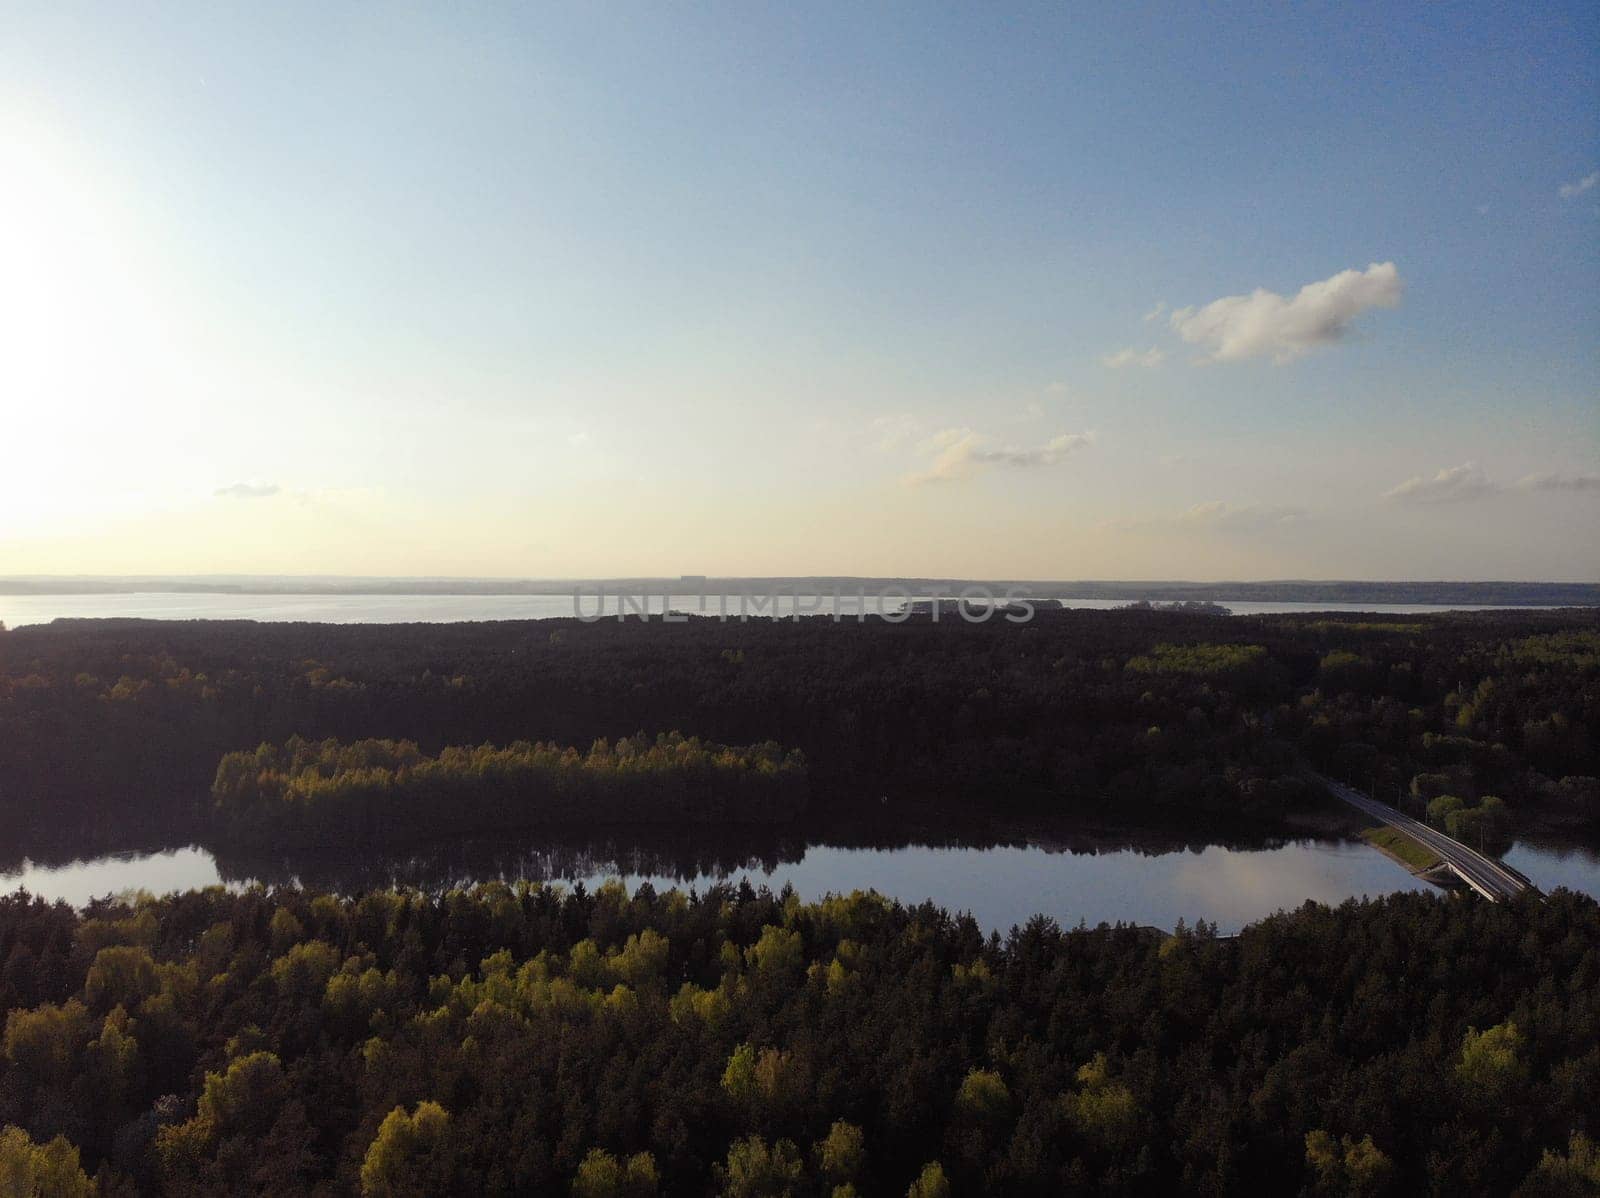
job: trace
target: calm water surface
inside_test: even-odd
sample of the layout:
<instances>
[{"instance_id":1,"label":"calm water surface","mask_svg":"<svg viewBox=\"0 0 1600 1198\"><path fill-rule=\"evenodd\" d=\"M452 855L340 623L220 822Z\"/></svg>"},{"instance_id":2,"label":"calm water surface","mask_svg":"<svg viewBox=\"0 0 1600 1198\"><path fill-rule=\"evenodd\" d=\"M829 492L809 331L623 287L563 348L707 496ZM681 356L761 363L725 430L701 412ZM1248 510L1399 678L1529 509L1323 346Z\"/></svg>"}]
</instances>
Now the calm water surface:
<instances>
[{"instance_id":1,"label":"calm water surface","mask_svg":"<svg viewBox=\"0 0 1600 1198\"><path fill-rule=\"evenodd\" d=\"M607 596L603 610L596 595L586 594L577 613L572 595L287 595L134 593L130 594L0 596L0 622L11 628L63 618L246 619L274 622L391 623L547 619L617 613L616 596ZM1405 614L1488 609L1469 606L1224 602L1232 612L1242 615L1306 612L1361 612ZM740 596L707 596L705 610L709 615L724 611L735 617L742 611ZM1065 600L1071 608L1106 610L1126 606L1127 600ZM830 597L804 600L804 611L831 615L836 605ZM700 596L677 596L670 605L676 610L699 612ZM837 606L841 615L854 615L863 610L860 600L846 593ZM776 613L787 616L796 610L793 597L777 597ZM647 602L648 611L660 612L664 605L659 595ZM880 611L877 600L869 595L865 610L874 615ZM774 610L771 604L748 615L766 615ZM895 611L898 601L891 596L888 607Z\"/></svg>"},{"instance_id":2,"label":"calm water surface","mask_svg":"<svg viewBox=\"0 0 1600 1198\"><path fill-rule=\"evenodd\" d=\"M1225 933L1308 900L1334 904L1349 898L1431 888L1362 843L1307 840L1247 850L1214 845L1157 853L1130 847L1078 853L1039 846L848 848L812 844L787 854L793 859L674 868L647 854L642 869L580 853L544 851L536 844L507 857L436 850L426 857L315 863L221 861L204 848L114 854L58 866L32 866L0 876L0 892L17 888L80 905L95 897L136 889L160 893L212 885L297 882L340 890L399 883L445 886L495 879L582 881L589 887L620 876L631 888L647 880L659 890L748 879L753 886L792 887L805 899L869 888L909 904L928 900L954 911L970 911L983 927L1002 932L1040 912L1066 925L1122 921L1170 929L1180 920L1213 922ZM1558 849L1519 843L1504 858L1545 890L1564 885L1600 897L1600 854L1585 849Z\"/></svg>"}]
</instances>

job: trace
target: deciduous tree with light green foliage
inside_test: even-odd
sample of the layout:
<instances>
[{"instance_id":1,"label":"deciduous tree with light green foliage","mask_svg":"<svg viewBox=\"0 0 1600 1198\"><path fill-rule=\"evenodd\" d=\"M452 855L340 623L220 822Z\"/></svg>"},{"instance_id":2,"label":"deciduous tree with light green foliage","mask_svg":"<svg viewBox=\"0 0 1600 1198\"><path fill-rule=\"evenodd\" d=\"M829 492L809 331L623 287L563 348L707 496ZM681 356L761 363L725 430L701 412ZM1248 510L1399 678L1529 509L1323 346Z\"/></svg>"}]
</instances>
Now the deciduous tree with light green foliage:
<instances>
[{"instance_id":1,"label":"deciduous tree with light green foliage","mask_svg":"<svg viewBox=\"0 0 1600 1198\"><path fill-rule=\"evenodd\" d=\"M1450 816L1466 808L1466 800L1453 794L1440 794L1428 801L1426 812L1427 823L1443 828ZM1415 790L1417 780L1413 780L1413 787Z\"/></svg>"},{"instance_id":2,"label":"deciduous tree with light green foliage","mask_svg":"<svg viewBox=\"0 0 1600 1198\"><path fill-rule=\"evenodd\" d=\"M74 998L61 1005L44 1003L35 1008L13 1010L7 1016L3 1045L6 1058L19 1069L30 1084L38 1090L64 1085L76 1071L83 1045L89 1036L92 1018L83 1003Z\"/></svg>"},{"instance_id":3,"label":"deciduous tree with light green foliage","mask_svg":"<svg viewBox=\"0 0 1600 1198\"><path fill-rule=\"evenodd\" d=\"M984 1125L993 1126L1004 1122L1009 1115L1011 1103L1009 1090L997 1071L974 1068L967 1073L956 1095L956 1107L958 1111Z\"/></svg>"},{"instance_id":4,"label":"deciduous tree with light green foliage","mask_svg":"<svg viewBox=\"0 0 1600 1198\"><path fill-rule=\"evenodd\" d=\"M1364 1136L1358 1141L1346 1134L1337 1141L1325 1130L1314 1130L1306 1135L1306 1160L1314 1174L1317 1193L1352 1198L1368 1198L1383 1191L1393 1172L1392 1162L1375 1144L1370 1134Z\"/></svg>"},{"instance_id":5,"label":"deciduous tree with light green foliage","mask_svg":"<svg viewBox=\"0 0 1600 1198\"><path fill-rule=\"evenodd\" d=\"M612 972L636 989L659 980L669 958L670 946L666 939L653 930L646 929L639 933L630 935L620 951L609 962Z\"/></svg>"},{"instance_id":6,"label":"deciduous tree with light green foliage","mask_svg":"<svg viewBox=\"0 0 1600 1198\"><path fill-rule=\"evenodd\" d=\"M803 1164L796 1145L791 1140L781 1139L770 1145L758 1134L734 1142L729 1151L725 1163L717 1169L723 1198L790 1198L797 1193L803 1174Z\"/></svg>"},{"instance_id":7,"label":"deciduous tree with light green foliage","mask_svg":"<svg viewBox=\"0 0 1600 1198\"><path fill-rule=\"evenodd\" d=\"M1111 1079L1105 1054L1100 1053L1077 1070L1078 1091L1067 1096L1066 1105L1070 1119L1081 1134L1101 1148L1114 1149L1126 1143L1135 1131L1137 1108L1133 1093L1127 1086Z\"/></svg>"},{"instance_id":8,"label":"deciduous tree with light green foliage","mask_svg":"<svg viewBox=\"0 0 1600 1198\"><path fill-rule=\"evenodd\" d=\"M1517 1198L1568 1198L1573 1195L1600 1195L1600 1145L1582 1132L1571 1134L1566 1153L1546 1150L1537 1166L1517 1192Z\"/></svg>"},{"instance_id":9,"label":"deciduous tree with light green foliage","mask_svg":"<svg viewBox=\"0 0 1600 1198\"><path fill-rule=\"evenodd\" d=\"M449 1192L451 1169L448 1113L434 1101L421 1101L409 1115L403 1107L396 1107L384 1119L363 1161L360 1173L362 1193L367 1198L421 1198Z\"/></svg>"},{"instance_id":10,"label":"deciduous tree with light green foliage","mask_svg":"<svg viewBox=\"0 0 1600 1198\"><path fill-rule=\"evenodd\" d=\"M280 908L273 916L270 925L270 941L273 952L281 954L305 938L305 932L302 924L292 911Z\"/></svg>"},{"instance_id":11,"label":"deciduous tree with light green foliage","mask_svg":"<svg viewBox=\"0 0 1600 1198\"><path fill-rule=\"evenodd\" d=\"M234 1147L259 1153L261 1143L283 1113L290 1091L279 1058L269 1051L255 1051L233 1061L224 1072L208 1072L193 1119L160 1128L153 1146L162 1171L173 1188L181 1190L221 1179L206 1173L207 1157L216 1152L218 1143L231 1143ZM229 1158L222 1171L230 1180L238 1181L239 1152L218 1154Z\"/></svg>"},{"instance_id":12,"label":"deciduous tree with light green foliage","mask_svg":"<svg viewBox=\"0 0 1600 1198\"><path fill-rule=\"evenodd\" d=\"M211 1124L221 1133L247 1132L258 1133L270 1123L288 1093L288 1086L279 1058L271 1052L258 1051L233 1061L224 1073L208 1073L199 1102L197 1117Z\"/></svg>"},{"instance_id":13,"label":"deciduous tree with light green foliage","mask_svg":"<svg viewBox=\"0 0 1600 1198\"><path fill-rule=\"evenodd\" d=\"M771 1047L755 1050L749 1043L739 1044L730 1056L722 1077L722 1088L751 1126L779 1116L802 1099L807 1088L803 1068L791 1053Z\"/></svg>"},{"instance_id":14,"label":"deciduous tree with light green foliage","mask_svg":"<svg viewBox=\"0 0 1600 1198\"><path fill-rule=\"evenodd\" d=\"M819 1173L825 1181L836 1186L854 1182L866 1164L865 1140L862 1130L853 1124L840 1120L834 1122L827 1136L815 1145L813 1152Z\"/></svg>"},{"instance_id":15,"label":"deciduous tree with light green foliage","mask_svg":"<svg viewBox=\"0 0 1600 1198\"><path fill-rule=\"evenodd\" d=\"M57 1136L46 1144L37 1144L20 1128L9 1125L0 1130L0 1195L4 1198L90 1198L97 1193L97 1187L80 1167L78 1150L63 1136Z\"/></svg>"},{"instance_id":16,"label":"deciduous tree with light green foliage","mask_svg":"<svg viewBox=\"0 0 1600 1198\"><path fill-rule=\"evenodd\" d=\"M125 1008L119 1005L111 1010L104 1019L100 1034L87 1048L85 1070L103 1101L119 1104L130 1094L136 1082L139 1056L137 1041L132 1032L132 1022Z\"/></svg>"},{"instance_id":17,"label":"deciduous tree with light green foliage","mask_svg":"<svg viewBox=\"0 0 1600 1198\"><path fill-rule=\"evenodd\" d=\"M1445 822L1447 832L1458 840L1486 845L1497 844L1506 840L1509 827L1509 817L1502 799L1493 795L1483 795L1475 806L1462 808L1449 814Z\"/></svg>"},{"instance_id":18,"label":"deciduous tree with light green foliage","mask_svg":"<svg viewBox=\"0 0 1600 1198\"><path fill-rule=\"evenodd\" d=\"M154 962L146 948L134 946L121 945L100 948L88 973L85 985L85 997L92 1010L103 1011L117 1005L134 1008L146 997L160 991L160 979Z\"/></svg>"},{"instance_id":19,"label":"deciduous tree with light green foliage","mask_svg":"<svg viewBox=\"0 0 1600 1198\"><path fill-rule=\"evenodd\" d=\"M907 1198L951 1198L951 1188L941 1164L936 1161L925 1165L919 1175L913 1182L907 1192Z\"/></svg>"},{"instance_id":20,"label":"deciduous tree with light green foliage","mask_svg":"<svg viewBox=\"0 0 1600 1198\"><path fill-rule=\"evenodd\" d=\"M341 964L338 952L328 943L316 939L295 944L271 963L271 975L280 993L285 997L308 1001L323 995L329 979Z\"/></svg>"},{"instance_id":21,"label":"deciduous tree with light green foliage","mask_svg":"<svg viewBox=\"0 0 1600 1198\"><path fill-rule=\"evenodd\" d=\"M572 1198L653 1198L659 1191L659 1178L653 1156L647 1152L637 1153L622 1161L603 1149L596 1148L590 1150L579 1167L572 1188Z\"/></svg>"},{"instance_id":22,"label":"deciduous tree with light green foliage","mask_svg":"<svg viewBox=\"0 0 1600 1198\"><path fill-rule=\"evenodd\" d=\"M791 930L775 926L763 927L760 939L746 951L747 960L758 976L775 980L792 979L804 965L804 946L799 934Z\"/></svg>"},{"instance_id":23,"label":"deciduous tree with light green foliage","mask_svg":"<svg viewBox=\"0 0 1600 1198\"><path fill-rule=\"evenodd\" d=\"M1515 1022L1509 1020L1480 1032L1470 1027L1466 1033L1455 1072L1465 1100L1470 1104L1485 1109L1503 1109L1525 1076L1526 1068L1519 1056L1523 1040Z\"/></svg>"}]
</instances>

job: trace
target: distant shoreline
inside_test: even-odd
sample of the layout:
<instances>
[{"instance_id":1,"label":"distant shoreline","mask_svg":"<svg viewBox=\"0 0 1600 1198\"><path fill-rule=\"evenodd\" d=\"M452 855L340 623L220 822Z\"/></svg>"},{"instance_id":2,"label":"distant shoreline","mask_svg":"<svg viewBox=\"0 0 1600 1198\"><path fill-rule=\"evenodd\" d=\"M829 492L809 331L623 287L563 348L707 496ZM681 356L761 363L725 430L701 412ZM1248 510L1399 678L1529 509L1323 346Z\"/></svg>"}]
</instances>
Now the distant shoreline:
<instances>
[{"instance_id":1,"label":"distant shoreline","mask_svg":"<svg viewBox=\"0 0 1600 1198\"><path fill-rule=\"evenodd\" d=\"M26 576L0 577L0 596L162 593L166 594L487 596L494 595L570 595L574 591L682 596L741 592L816 595L875 593L901 587L915 596L954 595L969 585L1039 599L1150 602L1299 602L1522 606L1535 607L1600 606L1600 583L1519 581L1416 581L1286 580L1202 582L1180 581L1060 581L836 576L633 578L597 579L371 578L347 576L161 575L139 576Z\"/></svg>"}]
</instances>

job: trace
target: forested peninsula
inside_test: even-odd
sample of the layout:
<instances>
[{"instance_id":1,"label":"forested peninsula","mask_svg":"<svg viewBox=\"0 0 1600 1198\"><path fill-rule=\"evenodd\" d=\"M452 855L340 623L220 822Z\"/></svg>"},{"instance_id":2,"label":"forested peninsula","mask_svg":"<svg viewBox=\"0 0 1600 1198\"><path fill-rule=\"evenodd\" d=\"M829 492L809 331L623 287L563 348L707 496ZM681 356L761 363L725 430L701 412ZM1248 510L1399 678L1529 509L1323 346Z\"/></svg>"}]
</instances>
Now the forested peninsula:
<instances>
[{"instance_id":1,"label":"forested peninsula","mask_svg":"<svg viewBox=\"0 0 1600 1198\"><path fill-rule=\"evenodd\" d=\"M729 824L782 822L805 808L807 793L804 757L770 742L739 749L674 734L595 741L587 750L521 741L508 746L447 747L433 757L422 754L414 742L370 739L353 742L291 740L286 744L224 755L211 788L218 829L228 840L261 843L344 843L351 836L468 834L560 823L648 823Z\"/></svg>"}]
</instances>

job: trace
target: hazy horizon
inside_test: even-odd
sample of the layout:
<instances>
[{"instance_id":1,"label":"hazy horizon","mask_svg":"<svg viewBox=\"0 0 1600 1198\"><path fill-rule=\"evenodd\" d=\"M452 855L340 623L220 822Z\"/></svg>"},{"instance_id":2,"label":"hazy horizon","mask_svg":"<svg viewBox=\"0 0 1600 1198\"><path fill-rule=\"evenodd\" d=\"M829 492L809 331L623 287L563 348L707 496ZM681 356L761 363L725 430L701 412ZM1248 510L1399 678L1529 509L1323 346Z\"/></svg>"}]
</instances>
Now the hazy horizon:
<instances>
[{"instance_id":1,"label":"hazy horizon","mask_svg":"<svg viewBox=\"0 0 1600 1198\"><path fill-rule=\"evenodd\" d=\"M1298 590L1331 597L1343 590L1374 595L1385 588L1452 593L1501 590L1507 594L1532 594L1545 587L1553 594L1590 595L1600 603L1600 582L1584 579L1354 578L1031 578L1019 576L963 576L810 573L773 575L617 574L561 577L440 575L260 574L243 573L137 574L0 575L0 595L207 591L334 594L378 591L399 594L567 594L574 588L631 588L657 594L669 586L673 595L729 593L743 589L791 592L798 588L838 589L904 586L923 596L943 587L947 595L964 586L1031 588L1029 595L1135 598L1145 595L1162 596L1188 590L1204 593Z\"/></svg>"},{"instance_id":2,"label":"hazy horizon","mask_svg":"<svg viewBox=\"0 0 1600 1198\"><path fill-rule=\"evenodd\" d=\"M291 3L258 12L51 5L12 12L0 54L0 398L10 452L0 479L0 574L320 574L547 579L706 574L1057 579L1600 580L1600 10L1581 4L1338 13L1273 7L972 11L806 7L371 13Z\"/></svg>"}]
</instances>

